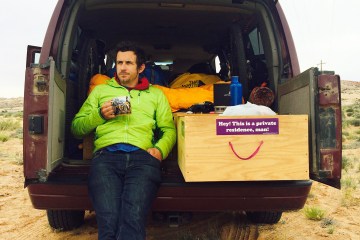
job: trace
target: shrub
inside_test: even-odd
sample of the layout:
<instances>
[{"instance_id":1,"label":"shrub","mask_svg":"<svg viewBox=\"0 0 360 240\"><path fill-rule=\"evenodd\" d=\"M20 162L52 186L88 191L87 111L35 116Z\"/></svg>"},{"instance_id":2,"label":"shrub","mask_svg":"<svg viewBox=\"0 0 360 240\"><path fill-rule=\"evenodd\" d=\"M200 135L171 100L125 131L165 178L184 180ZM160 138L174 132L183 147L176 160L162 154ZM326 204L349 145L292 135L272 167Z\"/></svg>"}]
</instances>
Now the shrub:
<instances>
[{"instance_id":1,"label":"shrub","mask_svg":"<svg viewBox=\"0 0 360 240\"><path fill-rule=\"evenodd\" d=\"M354 192L355 190L351 188L346 188L342 190L341 206L346 207L354 206L358 206L360 204L360 200L356 197Z\"/></svg>"},{"instance_id":2,"label":"shrub","mask_svg":"<svg viewBox=\"0 0 360 240\"><path fill-rule=\"evenodd\" d=\"M347 178L342 178L341 181L341 186L346 189L350 189L348 188L355 190L356 190L357 186L357 183L355 179L350 177L345 177Z\"/></svg>"},{"instance_id":3,"label":"shrub","mask_svg":"<svg viewBox=\"0 0 360 240\"><path fill-rule=\"evenodd\" d=\"M327 233L329 234L333 234L335 229L334 222L335 221L331 218L324 218L321 223L321 227L323 228L327 228Z\"/></svg>"},{"instance_id":4,"label":"shrub","mask_svg":"<svg viewBox=\"0 0 360 240\"><path fill-rule=\"evenodd\" d=\"M354 115L354 110L351 108L347 109L346 110L346 114L349 118L350 117Z\"/></svg>"},{"instance_id":5,"label":"shrub","mask_svg":"<svg viewBox=\"0 0 360 240\"><path fill-rule=\"evenodd\" d=\"M343 156L342 159L342 169L346 171L348 171L349 168L353 167L353 164L349 158L345 156Z\"/></svg>"},{"instance_id":6,"label":"shrub","mask_svg":"<svg viewBox=\"0 0 360 240\"><path fill-rule=\"evenodd\" d=\"M305 215L308 219L312 220L319 221L323 219L325 214L325 211L318 207L305 207L304 210Z\"/></svg>"},{"instance_id":7,"label":"shrub","mask_svg":"<svg viewBox=\"0 0 360 240\"><path fill-rule=\"evenodd\" d=\"M329 226L328 229L327 233L329 234L333 234L335 230L334 226Z\"/></svg>"},{"instance_id":8,"label":"shrub","mask_svg":"<svg viewBox=\"0 0 360 240\"><path fill-rule=\"evenodd\" d=\"M23 111L16 111L18 112L13 112L12 115L13 117L18 118L22 118L23 116Z\"/></svg>"},{"instance_id":9,"label":"shrub","mask_svg":"<svg viewBox=\"0 0 360 240\"><path fill-rule=\"evenodd\" d=\"M1 142L5 142L9 140L10 136L4 133L0 132L0 140Z\"/></svg>"},{"instance_id":10,"label":"shrub","mask_svg":"<svg viewBox=\"0 0 360 240\"><path fill-rule=\"evenodd\" d=\"M360 125L360 119L354 119L350 121L350 124L356 127L359 127Z\"/></svg>"},{"instance_id":11,"label":"shrub","mask_svg":"<svg viewBox=\"0 0 360 240\"><path fill-rule=\"evenodd\" d=\"M23 165L23 153L21 150L20 152L16 152L15 155L14 159L18 165Z\"/></svg>"},{"instance_id":12,"label":"shrub","mask_svg":"<svg viewBox=\"0 0 360 240\"><path fill-rule=\"evenodd\" d=\"M23 139L23 128L17 128L16 131L11 134L11 137L22 139Z\"/></svg>"},{"instance_id":13,"label":"shrub","mask_svg":"<svg viewBox=\"0 0 360 240\"><path fill-rule=\"evenodd\" d=\"M11 131L16 129L20 127L20 125L19 121L9 120L8 121L4 120L0 120L0 131Z\"/></svg>"},{"instance_id":14,"label":"shrub","mask_svg":"<svg viewBox=\"0 0 360 240\"><path fill-rule=\"evenodd\" d=\"M324 228L329 226L334 225L334 220L331 218L324 218L323 220L322 218L321 227L322 227Z\"/></svg>"},{"instance_id":15,"label":"shrub","mask_svg":"<svg viewBox=\"0 0 360 240\"><path fill-rule=\"evenodd\" d=\"M343 131L342 134L344 136L349 136L351 134L349 132L345 131Z\"/></svg>"},{"instance_id":16,"label":"shrub","mask_svg":"<svg viewBox=\"0 0 360 240\"><path fill-rule=\"evenodd\" d=\"M351 143L345 145L344 143L343 148L344 149L355 149L360 148L360 141L356 141Z\"/></svg>"}]
</instances>

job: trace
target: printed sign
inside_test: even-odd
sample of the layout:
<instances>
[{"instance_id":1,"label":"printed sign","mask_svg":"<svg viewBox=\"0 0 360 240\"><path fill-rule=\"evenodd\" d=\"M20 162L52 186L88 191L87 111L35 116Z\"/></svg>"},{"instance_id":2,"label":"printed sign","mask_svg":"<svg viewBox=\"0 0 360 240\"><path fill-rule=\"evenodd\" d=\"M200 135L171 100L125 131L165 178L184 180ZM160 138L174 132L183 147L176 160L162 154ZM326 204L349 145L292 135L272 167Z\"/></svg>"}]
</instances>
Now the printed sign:
<instances>
[{"instance_id":1,"label":"printed sign","mask_svg":"<svg viewBox=\"0 0 360 240\"><path fill-rule=\"evenodd\" d=\"M279 118L257 118L255 119L216 119L216 127L217 135L245 135L266 134L279 134Z\"/></svg>"}]
</instances>

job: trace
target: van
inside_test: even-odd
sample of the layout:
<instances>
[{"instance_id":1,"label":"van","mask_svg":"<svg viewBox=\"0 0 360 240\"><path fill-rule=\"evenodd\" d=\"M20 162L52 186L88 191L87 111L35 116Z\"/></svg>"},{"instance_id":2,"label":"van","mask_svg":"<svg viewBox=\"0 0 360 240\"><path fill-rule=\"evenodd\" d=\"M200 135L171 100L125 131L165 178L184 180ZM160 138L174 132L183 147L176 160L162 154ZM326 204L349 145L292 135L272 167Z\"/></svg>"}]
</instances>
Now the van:
<instances>
[{"instance_id":1,"label":"van","mask_svg":"<svg viewBox=\"0 0 360 240\"><path fill-rule=\"evenodd\" d=\"M152 206L152 213L242 211L246 213L248 218L256 223L275 223L279 221L283 212L302 209L308 196L313 179L340 189L342 149L341 126L340 77L331 73L324 73L315 68L311 68L301 73L291 33L279 2L271 0L160 0L155 1L119 0L59 0L49 23L42 47L28 46L25 78L23 135L24 151L24 172L25 184L34 208L46 210L50 227L66 230L75 228L83 224L85 211L93 209L88 196L87 183L88 171L91 164L91 138L85 139L76 139L70 131L71 121L87 97L90 79L97 74L106 75L111 73L114 63L114 50L119 42L126 40L137 42L145 51L150 61L163 71L166 80L164 85L170 84L178 76L188 72L215 75L225 82L229 81L230 76L238 76L242 85L244 102L248 101L253 89L265 82L275 96L270 108L281 116L306 115L306 132L301 132L292 138L306 136L306 162L306 178L283 178L279 175L274 179L253 178L237 180L187 181L179 166L178 152L183 151L177 143L168 158L162 162L163 179L157 197ZM278 171L293 171L291 160L287 169L273 163L271 171L276 176ZM257 172L268 170L260 167ZM284 158L279 149L278 156ZM274 146L279 142L273 141ZM291 157L291 152L286 156Z\"/></svg>"}]
</instances>

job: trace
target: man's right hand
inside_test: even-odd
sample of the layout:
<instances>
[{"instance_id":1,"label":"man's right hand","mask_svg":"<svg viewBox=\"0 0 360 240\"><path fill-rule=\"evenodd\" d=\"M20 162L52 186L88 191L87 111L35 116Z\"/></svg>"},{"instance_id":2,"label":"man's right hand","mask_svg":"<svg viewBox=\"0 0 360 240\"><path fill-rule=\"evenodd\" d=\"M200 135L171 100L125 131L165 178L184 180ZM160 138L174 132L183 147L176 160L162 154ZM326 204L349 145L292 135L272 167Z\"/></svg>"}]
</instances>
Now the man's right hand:
<instances>
[{"instance_id":1,"label":"man's right hand","mask_svg":"<svg viewBox=\"0 0 360 240\"><path fill-rule=\"evenodd\" d=\"M101 106L101 115L107 120L115 118L116 116L114 112L114 108L111 103L111 100L110 100L106 102Z\"/></svg>"}]
</instances>

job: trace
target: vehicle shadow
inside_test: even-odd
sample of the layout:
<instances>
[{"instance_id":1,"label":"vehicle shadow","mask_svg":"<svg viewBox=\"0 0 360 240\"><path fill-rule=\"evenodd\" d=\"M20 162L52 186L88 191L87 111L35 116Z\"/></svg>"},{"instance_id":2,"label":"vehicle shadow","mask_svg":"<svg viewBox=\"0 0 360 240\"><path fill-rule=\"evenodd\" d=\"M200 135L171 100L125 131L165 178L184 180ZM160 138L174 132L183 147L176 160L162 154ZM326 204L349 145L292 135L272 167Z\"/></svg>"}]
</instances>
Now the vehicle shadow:
<instances>
[{"instance_id":1,"label":"vehicle shadow","mask_svg":"<svg viewBox=\"0 0 360 240\"><path fill-rule=\"evenodd\" d=\"M175 240L179 239L196 239L201 240L210 239L219 240L223 239L242 240L250 240L257 239L258 235L258 226L249 222L246 217L245 213L233 212L203 213L178 213L174 212L165 214L157 213L153 214L149 219L147 230L147 240L166 240L171 239Z\"/></svg>"},{"instance_id":2,"label":"vehicle shadow","mask_svg":"<svg viewBox=\"0 0 360 240\"><path fill-rule=\"evenodd\" d=\"M250 222L247 218L245 213L241 212L217 212L211 213L195 212L191 213L187 212L154 212L149 215L147 225L147 236L146 240L194 240L192 239L201 240L229 240L256 240L259 234L258 229L258 225ZM88 236L97 236L97 226L95 212L86 212L83 226L80 228L82 233L86 232Z\"/></svg>"}]
</instances>

